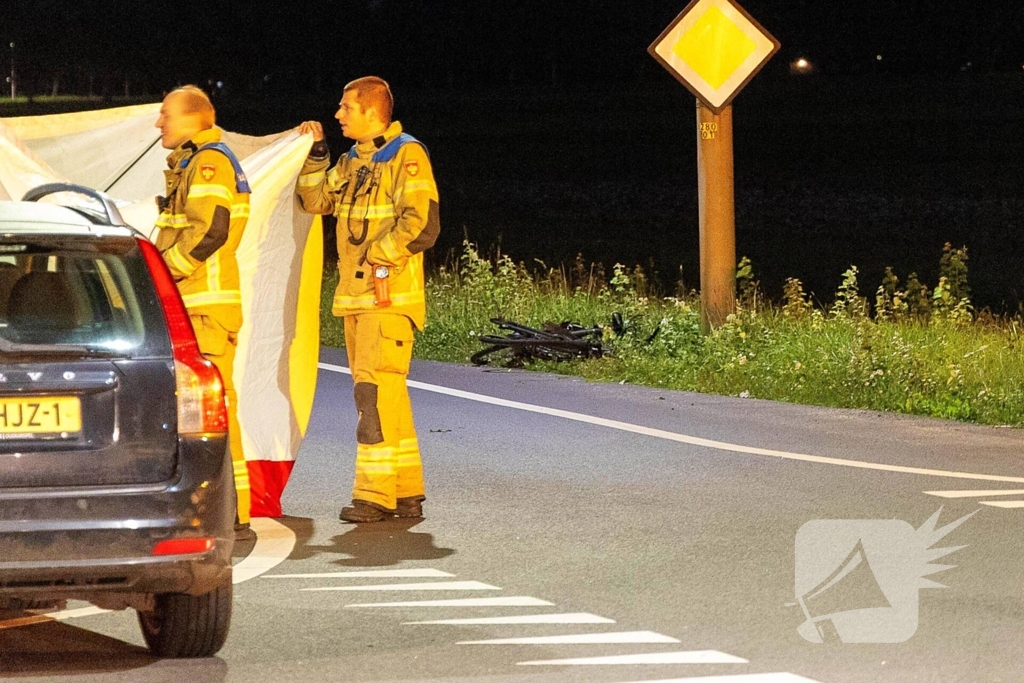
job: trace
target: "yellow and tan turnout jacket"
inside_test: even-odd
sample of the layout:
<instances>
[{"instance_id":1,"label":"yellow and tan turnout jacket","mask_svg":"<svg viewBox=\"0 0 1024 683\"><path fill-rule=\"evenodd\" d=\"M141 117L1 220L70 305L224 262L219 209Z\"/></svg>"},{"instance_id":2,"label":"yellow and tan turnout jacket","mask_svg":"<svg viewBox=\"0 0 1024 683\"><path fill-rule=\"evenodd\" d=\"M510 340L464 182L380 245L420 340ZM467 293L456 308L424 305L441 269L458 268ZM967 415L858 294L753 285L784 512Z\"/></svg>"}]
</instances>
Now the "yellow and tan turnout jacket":
<instances>
[{"instance_id":1,"label":"yellow and tan turnout jacket","mask_svg":"<svg viewBox=\"0 0 1024 683\"><path fill-rule=\"evenodd\" d=\"M167 158L169 169L165 171L166 185L163 207L157 222L156 244L176 281L189 315L209 315L230 331L238 331L242 322L240 285L236 251L249 216L249 193L239 191L235 170L229 158L222 152L210 149L198 150L204 145L221 141L221 130L216 127L201 132L175 149Z\"/></svg>"},{"instance_id":2,"label":"yellow and tan turnout jacket","mask_svg":"<svg viewBox=\"0 0 1024 683\"><path fill-rule=\"evenodd\" d=\"M340 277L333 301L333 314L339 316L367 313L390 313L407 315L419 329L423 329L425 318L423 252L434 244L439 233L438 193L426 149L414 138L403 133L401 124L396 121L380 136L371 141L353 146L328 173L329 157L309 156L297 182L297 194L302 207L312 214L334 214L337 218L338 269ZM390 308L375 307L373 266L389 267Z\"/></svg>"}]
</instances>

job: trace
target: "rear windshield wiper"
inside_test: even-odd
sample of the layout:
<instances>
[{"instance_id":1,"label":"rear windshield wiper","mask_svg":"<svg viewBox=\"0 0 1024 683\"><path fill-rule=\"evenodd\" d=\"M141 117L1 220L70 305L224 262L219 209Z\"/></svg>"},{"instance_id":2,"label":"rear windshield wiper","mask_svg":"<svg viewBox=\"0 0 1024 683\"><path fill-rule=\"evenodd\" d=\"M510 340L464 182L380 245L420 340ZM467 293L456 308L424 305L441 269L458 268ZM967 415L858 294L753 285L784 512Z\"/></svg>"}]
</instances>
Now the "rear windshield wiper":
<instances>
[{"instance_id":1,"label":"rear windshield wiper","mask_svg":"<svg viewBox=\"0 0 1024 683\"><path fill-rule=\"evenodd\" d=\"M39 344L17 343L0 336L0 351L3 355L24 356L38 355L72 357L115 358L124 357L125 354L101 349L94 349L86 346L66 344Z\"/></svg>"}]
</instances>

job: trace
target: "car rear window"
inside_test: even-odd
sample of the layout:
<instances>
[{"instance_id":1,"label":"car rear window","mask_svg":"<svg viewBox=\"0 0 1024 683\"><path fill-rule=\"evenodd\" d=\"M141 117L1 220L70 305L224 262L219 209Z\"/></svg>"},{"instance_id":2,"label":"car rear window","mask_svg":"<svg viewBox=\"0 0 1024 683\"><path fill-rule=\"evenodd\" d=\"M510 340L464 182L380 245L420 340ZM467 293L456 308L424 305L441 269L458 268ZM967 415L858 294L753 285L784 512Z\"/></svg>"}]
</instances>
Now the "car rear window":
<instances>
[{"instance_id":1,"label":"car rear window","mask_svg":"<svg viewBox=\"0 0 1024 683\"><path fill-rule=\"evenodd\" d=\"M28 239L6 236L0 239L0 335L3 339L2 350L7 353L80 348L127 357L148 357L170 355L170 344L160 306L142 256L135 239L128 237L96 236L68 236Z\"/></svg>"}]
</instances>

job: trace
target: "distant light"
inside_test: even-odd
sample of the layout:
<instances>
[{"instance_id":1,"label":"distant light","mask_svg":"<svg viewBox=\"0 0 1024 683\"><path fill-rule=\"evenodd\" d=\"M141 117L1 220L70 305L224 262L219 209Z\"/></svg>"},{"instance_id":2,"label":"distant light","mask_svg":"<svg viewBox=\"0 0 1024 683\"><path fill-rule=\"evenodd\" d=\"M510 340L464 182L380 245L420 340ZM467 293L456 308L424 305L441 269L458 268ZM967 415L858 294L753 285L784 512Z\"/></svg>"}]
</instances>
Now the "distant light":
<instances>
[{"instance_id":1,"label":"distant light","mask_svg":"<svg viewBox=\"0 0 1024 683\"><path fill-rule=\"evenodd\" d=\"M878 61L882 61L883 57L883 56L879 54L880 55L876 55L876 60Z\"/></svg>"},{"instance_id":2,"label":"distant light","mask_svg":"<svg viewBox=\"0 0 1024 683\"><path fill-rule=\"evenodd\" d=\"M800 75L812 73L814 67L810 61L803 57L801 57L790 63L790 72L793 74L798 74Z\"/></svg>"},{"instance_id":3,"label":"distant light","mask_svg":"<svg viewBox=\"0 0 1024 683\"><path fill-rule=\"evenodd\" d=\"M219 89L223 88L223 81L217 81L216 85L218 89Z\"/></svg>"}]
</instances>

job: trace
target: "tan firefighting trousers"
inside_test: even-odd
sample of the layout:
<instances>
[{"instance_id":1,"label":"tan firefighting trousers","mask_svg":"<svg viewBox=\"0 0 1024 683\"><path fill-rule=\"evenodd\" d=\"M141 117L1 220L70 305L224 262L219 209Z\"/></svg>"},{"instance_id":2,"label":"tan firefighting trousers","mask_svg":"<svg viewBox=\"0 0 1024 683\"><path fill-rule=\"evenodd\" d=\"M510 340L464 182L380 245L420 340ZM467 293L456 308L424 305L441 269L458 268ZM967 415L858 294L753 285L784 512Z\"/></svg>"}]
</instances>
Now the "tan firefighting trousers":
<instances>
[{"instance_id":1,"label":"tan firefighting trousers","mask_svg":"<svg viewBox=\"0 0 1024 683\"><path fill-rule=\"evenodd\" d=\"M421 498L424 494L422 466L406 381L411 359L414 340L413 324L409 318L400 314L367 313L345 316L346 348L354 382L355 403L358 413L356 466L353 498L387 511L395 511L397 498Z\"/></svg>"},{"instance_id":2,"label":"tan firefighting trousers","mask_svg":"<svg viewBox=\"0 0 1024 683\"><path fill-rule=\"evenodd\" d=\"M250 485L247 465L243 454L241 433L237 416L237 395L233 378L233 366L237 343L237 334L227 330L209 315L190 315L200 350L207 359L216 366L221 375L224 384L229 424L229 449L232 461L237 499L237 516L239 522L245 524L250 522Z\"/></svg>"}]
</instances>

